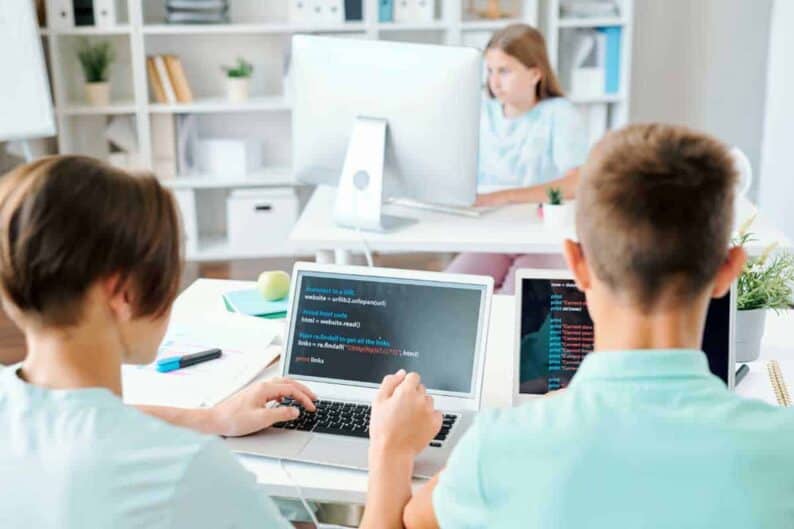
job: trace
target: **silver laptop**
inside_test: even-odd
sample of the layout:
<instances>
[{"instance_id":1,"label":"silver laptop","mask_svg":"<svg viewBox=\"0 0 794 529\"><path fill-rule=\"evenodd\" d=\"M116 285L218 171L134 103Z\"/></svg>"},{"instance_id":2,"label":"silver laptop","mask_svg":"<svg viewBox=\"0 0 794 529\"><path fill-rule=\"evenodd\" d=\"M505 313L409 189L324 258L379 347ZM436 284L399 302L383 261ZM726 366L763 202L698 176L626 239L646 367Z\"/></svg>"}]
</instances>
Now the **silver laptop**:
<instances>
[{"instance_id":1,"label":"silver laptop","mask_svg":"<svg viewBox=\"0 0 794 529\"><path fill-rule=\"evenodd\" d=\"M519 403L567 386L586 355L593 351L594 334L592 321L588 313L585 296L576 286L569 270L524 269L516 271L516 338L514 352L513 404ZM711 372L723 380L729 389L734 389L735 346L734 342L735 314L735 286L721 299L712 299L708 310L701 349L706 353Z\"/></svg>"},{"instance_id":2,"label":"silver laptop","mask_svg":"<svg viewBox=\"0 0 794 529\"><path fill-rule=\"evenodd\" d=\"M226 439L230 448L236 452L358 469L367 469L370 405L384 376L402 368L419 373L436 406L444 415L442 429L415 461L414 476L431 477L442 469L453 447L471 423L474 413L480 409L486 339L493 285L490 277L386 269L297 263L293 271L287 333L281 367L282 374L305 383L318 395L317 412L309 413L304 410L299 418L247 437Z\"/></svg>"}]
</instances>

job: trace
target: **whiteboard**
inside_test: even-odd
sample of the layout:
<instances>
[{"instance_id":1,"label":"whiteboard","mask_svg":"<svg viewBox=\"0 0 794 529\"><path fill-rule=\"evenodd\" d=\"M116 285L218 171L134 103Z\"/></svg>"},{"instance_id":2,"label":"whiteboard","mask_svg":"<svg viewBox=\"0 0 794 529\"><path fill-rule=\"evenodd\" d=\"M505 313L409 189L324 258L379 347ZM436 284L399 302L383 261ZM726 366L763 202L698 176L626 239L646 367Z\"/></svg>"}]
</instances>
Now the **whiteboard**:
<instances>
[{"instance_id":1,"label":"whiteboard","mask_svg":"<svg viewBox=\"0 0 794 529\"><path fill-rule=\"evenodd\" d=\"M0 141L15 140L51 136L55 135L55 125L48 78L32 0L0 0Z\"/></svg>"}]
</instances>

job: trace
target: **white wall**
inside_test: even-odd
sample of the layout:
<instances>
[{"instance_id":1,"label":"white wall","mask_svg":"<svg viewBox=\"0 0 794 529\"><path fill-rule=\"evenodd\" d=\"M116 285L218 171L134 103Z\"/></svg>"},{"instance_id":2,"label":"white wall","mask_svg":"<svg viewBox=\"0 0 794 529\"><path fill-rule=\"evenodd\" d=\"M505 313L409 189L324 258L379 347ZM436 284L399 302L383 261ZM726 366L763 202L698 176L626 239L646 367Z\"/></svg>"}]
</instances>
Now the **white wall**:
<instances>
[{"instance_id":1,"label":"white wall","mask_svg":"<svg viewBox=\"0 0 794 529\"><path fill-rule=\"evenodd\" d=\"M771 31L767 88L766 119L762 137L763 142L761 165L760 207L790 238L794 239L794 210L791 206L794 195L794 0L776 0L773 10L773 19Z\"/></svg>"},{"instance_id":2,"label":"white wall","mask_svg":"<svg viewBox=\"0 0 794 529\"><path fill-rule=\"evenodd\" d=\"M633 55L632 96L630 121L659 121L679 123L710 132L729 144L741 147L750 159L757 176L760 165L766 84L766 70L771 8L774 0L636 0ZM757 177L750 194L757 198L758 183ZM783 0L784 3L794 4L792 0Z\"/></svg>"}]
</instances>

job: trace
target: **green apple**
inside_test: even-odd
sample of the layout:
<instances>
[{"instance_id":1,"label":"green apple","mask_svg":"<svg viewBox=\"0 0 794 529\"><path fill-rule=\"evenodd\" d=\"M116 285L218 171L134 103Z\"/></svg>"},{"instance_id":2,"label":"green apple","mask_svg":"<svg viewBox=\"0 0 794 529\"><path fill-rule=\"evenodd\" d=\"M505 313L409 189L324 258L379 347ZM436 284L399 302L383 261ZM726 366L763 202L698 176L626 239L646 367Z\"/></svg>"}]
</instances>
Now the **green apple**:
<instances>
[{"instance_id":1,"label":"green apple","mask_svg":"<svg viewBox=\"0 0 794 529\"><path fill-rule=\"evenodd\" d=\"M257 288L264 298L269 301L273 301L281 299L287 296L289 291L290 276L283 271L265 271L259 275L257 283Z\"/></svg>"}]
</instances>

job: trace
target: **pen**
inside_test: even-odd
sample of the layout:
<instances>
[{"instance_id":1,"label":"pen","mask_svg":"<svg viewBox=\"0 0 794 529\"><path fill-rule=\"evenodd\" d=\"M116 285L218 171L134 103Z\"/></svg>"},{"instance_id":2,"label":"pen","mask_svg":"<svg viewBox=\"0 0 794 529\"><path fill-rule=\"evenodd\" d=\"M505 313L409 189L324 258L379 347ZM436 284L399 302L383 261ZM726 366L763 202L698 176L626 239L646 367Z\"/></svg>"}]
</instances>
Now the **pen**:
<instances>
[{"instance_id":1,"label":"pen","mask_svg":"<svg viewBox=\"0 0 794 529\"><path fill-rule=\"evenodd\" d=\"M746 364L742 364L736 372L735 377L735 386L739 384L744 377L749 371L749 366Z\"/></svg>"},{"instance_id":2,"label":"pen","mask_svg":"<svg viewBox=\"0 0 794 529\"><path fill-rule=\"evenodd\" d=\"M170 357L159 359L156 364L157 371L162 372L168 372L218 358L223 354L220 348L214 348L208 350L186 355L179 357Z\"/></svg>"}]
</instances>

